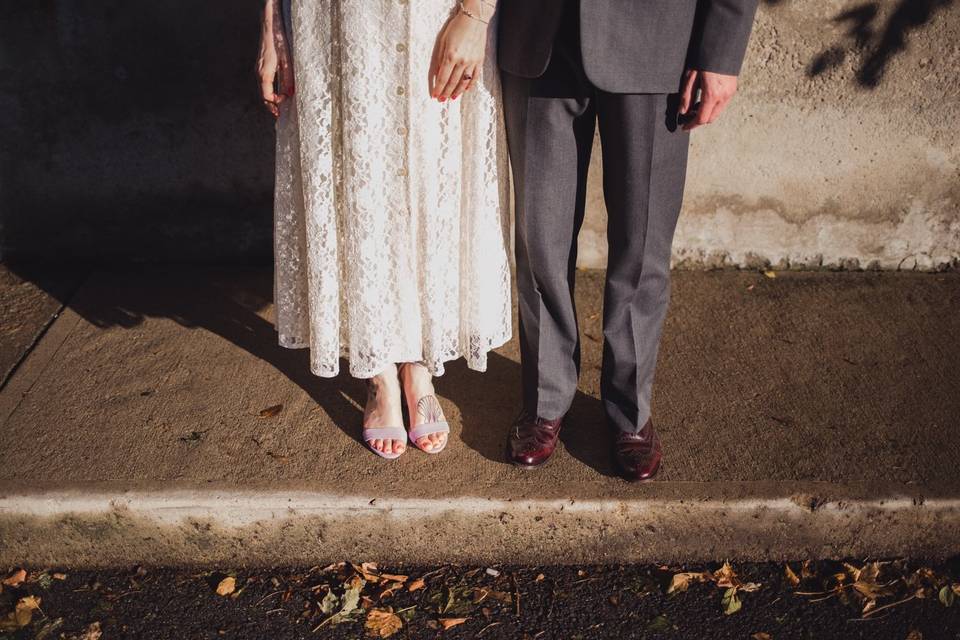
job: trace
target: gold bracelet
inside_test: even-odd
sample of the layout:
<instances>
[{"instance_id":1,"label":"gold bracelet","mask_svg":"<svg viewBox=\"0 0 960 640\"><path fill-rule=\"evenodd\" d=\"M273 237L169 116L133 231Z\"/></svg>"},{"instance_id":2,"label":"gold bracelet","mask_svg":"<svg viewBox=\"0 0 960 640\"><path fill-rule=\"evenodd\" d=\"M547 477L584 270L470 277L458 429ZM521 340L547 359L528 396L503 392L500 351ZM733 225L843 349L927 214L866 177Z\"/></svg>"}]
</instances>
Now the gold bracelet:
<instances>
[{"instance_id":1,"label":"gold bracelet","mask_svg":"<svg viewBox=\"0 0 960 640\"><path fill-rule=\"evenodd\" d=\"M460 12L468 17L478 21L484 24L489 24L489 20L483 20L482 17L477 15L466 9L464 0L460 0Z\"/></svg>"}]
</instances>

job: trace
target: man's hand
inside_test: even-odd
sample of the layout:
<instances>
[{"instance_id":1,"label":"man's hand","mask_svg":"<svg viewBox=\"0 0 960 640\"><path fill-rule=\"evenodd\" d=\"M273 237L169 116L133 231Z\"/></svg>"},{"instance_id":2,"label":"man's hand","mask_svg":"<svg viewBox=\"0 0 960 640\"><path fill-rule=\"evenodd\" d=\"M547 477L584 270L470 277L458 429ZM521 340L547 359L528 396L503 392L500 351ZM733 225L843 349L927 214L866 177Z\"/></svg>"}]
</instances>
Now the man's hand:
<instances>
[{"instance_id":1,"label":"man's hand","mask_svg":"<svg viewBox=\"0 0 960 640\"><path fill-rule=\"evenodd\" d=\"M679 111L681 115L687 114L694 105L694 101L698 88L700 92L700 101L694 114L683 125L683 130L691 130L702 125L712 123L717 119L737 90L737 76L720 74L712 72L691 69L686 71L683 86Z\"/></svg>"}]
</instances>

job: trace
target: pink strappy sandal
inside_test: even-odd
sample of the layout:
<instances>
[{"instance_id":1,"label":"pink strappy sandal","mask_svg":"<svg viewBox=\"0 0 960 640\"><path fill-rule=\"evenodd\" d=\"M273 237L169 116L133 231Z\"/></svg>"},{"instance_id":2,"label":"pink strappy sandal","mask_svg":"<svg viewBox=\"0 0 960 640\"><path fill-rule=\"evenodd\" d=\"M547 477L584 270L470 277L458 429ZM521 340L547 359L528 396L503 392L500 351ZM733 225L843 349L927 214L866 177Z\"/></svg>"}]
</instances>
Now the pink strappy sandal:
<instances>
[{"instance_id":1,"label":"pink strappy sandal","mask_svg":"<svg viewBox=\"0 0 960 640\"><path fill-rule=\"evenodd\" d=\"M362 435L364 442L369 449L381 457L389 459L394 459L400 456L407 448L407 430L403 427L377 427L363 428ZM392 451L388 452L378 450L369 442L376 439L387 440L403 440L405 445L403 450L398 453Z\"/></svg>"},{"instance_id":2,"label":"pink strappy sandal","mask_svg":"<svg viewBox=\"0 0 960 640\"><path fill-rule=\"evenodd\" d=\"M417 440L432 433L445 433L449 434L450 429L449 424L445 421L432 422L425 423L411 429L409 433L409 438L413 445L425 452L431 454L438 453L444 449L449 440L449 436L437 447L430 449L426 449L417 444Z\"/></svg>"}]
</instances>

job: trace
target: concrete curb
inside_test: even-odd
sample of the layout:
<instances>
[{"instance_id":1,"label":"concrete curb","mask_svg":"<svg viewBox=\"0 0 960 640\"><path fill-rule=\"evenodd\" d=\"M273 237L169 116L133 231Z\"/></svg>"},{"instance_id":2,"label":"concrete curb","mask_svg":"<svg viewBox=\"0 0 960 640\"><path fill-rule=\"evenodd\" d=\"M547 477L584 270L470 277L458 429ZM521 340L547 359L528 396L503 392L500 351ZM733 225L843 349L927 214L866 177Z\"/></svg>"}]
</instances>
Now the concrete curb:
<instances>
[{"instance_id":1,"label":"concrete curb","mask_svg":"<svg viewBox=\"0 0 960 640\"><path fill-rule=\"evenodd\" d=\"M99 567L134 564L229 565L311 564L348 558L366 561L420 563L450 562L555 564L628 561L789 560L815 557L901 556L945 558L960 550L960 500L902 495L881 499L840 499L806 503L803 492L789 497L670 499L661 498L512 500L472 497L429 499L340 495L303 491L191 490L106 492L73 491L23 492L0 497L0 565Z\"/></svg>"}]
</instances>

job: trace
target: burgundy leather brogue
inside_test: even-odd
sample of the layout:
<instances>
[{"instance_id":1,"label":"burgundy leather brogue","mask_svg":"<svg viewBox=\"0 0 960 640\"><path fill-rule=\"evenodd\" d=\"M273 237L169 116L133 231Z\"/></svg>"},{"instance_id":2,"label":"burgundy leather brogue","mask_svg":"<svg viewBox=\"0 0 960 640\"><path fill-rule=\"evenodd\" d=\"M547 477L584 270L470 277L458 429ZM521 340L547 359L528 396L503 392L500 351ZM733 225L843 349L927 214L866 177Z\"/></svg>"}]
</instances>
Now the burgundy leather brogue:
<instances>
[{"instance_id":1,"label":"burgundy leather brogue","mask_svg":"<svg viewBox=\"0 0 960 640\"><path fill-rule=\"evenodd\" d=\"M512 425L508 443L508 457L515 466L528 469L538 467L547 461L556 447L563 418L548 420L526 412L522 411Z\"/></svg>"},{"instance_id":2,"label":"burgundy leather brogue","mask_svg":"<svg viewBox=\"0 0 960 640\"><path fill-rule=\"evenodd\" d=\"M614 429L614 456L618 467L625 478L631 481L641 481L653 478L659 469L662 455L660 440L650 418L645 425L635 434Z\"/></svg>"}]
</instances>

